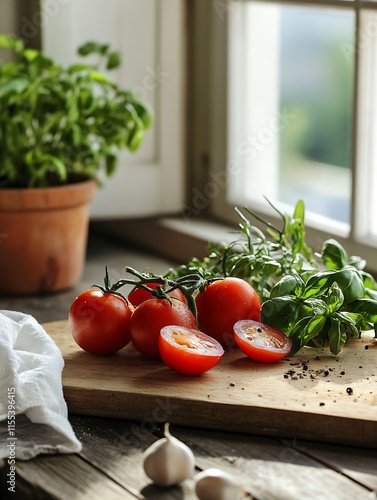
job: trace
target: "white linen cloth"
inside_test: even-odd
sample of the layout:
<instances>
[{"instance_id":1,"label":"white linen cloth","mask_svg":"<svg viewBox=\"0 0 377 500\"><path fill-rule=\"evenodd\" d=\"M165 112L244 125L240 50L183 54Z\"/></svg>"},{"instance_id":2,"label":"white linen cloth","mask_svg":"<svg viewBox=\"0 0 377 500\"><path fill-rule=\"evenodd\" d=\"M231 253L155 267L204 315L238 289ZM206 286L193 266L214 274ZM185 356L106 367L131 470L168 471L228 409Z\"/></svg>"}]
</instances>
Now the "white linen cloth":
<instances>
[{"instance_id":1,"label":"white linen cloth","mask_svg":"<svg viewBox=\"0 0 377 500\"><path fill-rule=\"evenodd\" d=\"M8 460L15 453L16 458L26 460L42 453L71 453L80 451L82 445L75 435L68 418L67 406L64 399L61 378L64 362L61 352L55 343L33 316L15 311L0 310L0 467L2 459Z\"/></svg>"}]
</instances>

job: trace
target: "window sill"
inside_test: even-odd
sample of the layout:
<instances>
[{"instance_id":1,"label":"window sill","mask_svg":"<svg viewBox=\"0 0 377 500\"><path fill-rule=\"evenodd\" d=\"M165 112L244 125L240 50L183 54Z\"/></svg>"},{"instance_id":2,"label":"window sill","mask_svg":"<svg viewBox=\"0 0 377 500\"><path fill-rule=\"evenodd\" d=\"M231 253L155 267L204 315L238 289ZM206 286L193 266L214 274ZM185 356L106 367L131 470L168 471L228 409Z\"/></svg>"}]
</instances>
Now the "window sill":
<instances>
[{"instance_id":1,"label":"window sill","mask_svg":"<svg viewBox=\"0 0 377 500\"><path fill-rule=\"evenodd\" d=\"M222 242L229 243L235 239L234 233L237 229L237 224L232 225L204 218L197 218L186 222L182 217L174 216L157 218L101 220L91 221L91 229L96 233L105 237L149 252L172 261L178 265L187 263L191 258L195 257L201 260L208 255L208 242ZM377 280L377 265L375 259L375 247L364 246L361 254L368 264L365 270L373 275ZM359 255L347 241L337 238L340 243L344 245L349 255Z\"/></svg>"},{"instance_id":2,"label":"window sill","mask_svg":"<svg viewBox=\"0 0 377 500\"><path fill-rule=\"evenodd\" d=\"M161 218L135 219L101 220L91 222L91 228L94 232L122 243L134 245L180 264L187 263L193 256L202 259L208 254L207 248L208 242L217 242L222 241L229 242L235 239L231 233L236 228L206 219L195 220L188 222L179 217L163 217Z\"/></svg>"}]
</instances>

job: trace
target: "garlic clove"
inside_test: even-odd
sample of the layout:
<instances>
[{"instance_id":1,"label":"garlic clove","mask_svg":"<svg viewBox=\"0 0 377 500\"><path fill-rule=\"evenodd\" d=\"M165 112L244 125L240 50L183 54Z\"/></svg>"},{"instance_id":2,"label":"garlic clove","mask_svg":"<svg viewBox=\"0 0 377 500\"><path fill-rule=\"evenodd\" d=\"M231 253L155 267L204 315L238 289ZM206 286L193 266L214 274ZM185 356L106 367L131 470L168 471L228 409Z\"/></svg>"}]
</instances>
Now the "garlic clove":
<instances>
[{"instance_id":1,"label":"garlic clove","mask_svg":"<svg viewBox=\"0 0 377 500\"><path fill-rule=\"evenodd\" d=\"M195 492L199 500L240 500L246 498L252 498L250 494L244 489L240 485L236 478L227 472L216 468L212 468L201 471L194 478L194 484Z\"/></svg>"},{"instance_id":2,"label":"garlic clove","mask_svg":"<svg viewBox=\"0 0 377 500\"><path fill-rule=\"evenodd\" d=\"M161 486L168 486L180 483L186 479L193 477L195 466L195 460L194 455L191 449L181 441L170 434L168 422L164 429L164 437L151 445L144 453L143 458L143 465L145 473L152 481Z\"/></svg>"}]
</instances>

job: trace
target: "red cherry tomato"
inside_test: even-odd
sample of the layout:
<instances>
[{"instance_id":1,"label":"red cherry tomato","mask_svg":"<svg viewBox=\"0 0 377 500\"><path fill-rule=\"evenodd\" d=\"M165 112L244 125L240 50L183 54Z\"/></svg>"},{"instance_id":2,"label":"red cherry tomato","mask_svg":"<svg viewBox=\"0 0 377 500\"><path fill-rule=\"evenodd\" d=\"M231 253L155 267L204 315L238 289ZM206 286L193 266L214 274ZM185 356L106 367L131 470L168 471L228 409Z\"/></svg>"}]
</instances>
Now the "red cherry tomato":
<instances>
[{"instance_id":1,"label":"red cherry tomato","mask_svg":"<svg viewBox=\"0 0 377 500\"><path fill-rule=\"evenodd\" d=\"M130 330L130 321L134 308L121 297L117 295L97 289L82 292L73 302L70 308L69 315L69 329L75 341L81 348L90 353L98 355L106 355L111 354L125 347L131 341Z\"/></svg>"},{"instance_id":2,"label":"red cherry tomato","mask_svg":"<svg viewBox=\"0 0 377 500\"><path fill-rule=\"evenodd\" d=\"M160 334L158 344L159 349L162 359L169 368L181 374L188 375L199 375L209 370L218 364L224 353L222 346L213 338L195 329L171 325L162 328Z\"/></svg>"},{"instance_id":3,"label":"red cherry tomato","mask_svg":"<svg viewBox=\"0 0 377 500\"><path fill-rule=\"evenodd\" d=\"M248 320L240 320L234 326L234 333L237 344L244 353L249 357L257 361L268 363L278 361L288 355L292 346L292 342L290 338L285 335L282 331L270 326L256 321Z\"/></svg>"},{"instance_id":4,"label":"red cherry tomato","mask_svg":"<svg viewBox=\"0 0 377 500\"><path fill-rule=\"evenodd\" d=\"M127 298L135 307L139 305L143 302L149 299L153 298L152 293L145 290L141 288L134 288L129 294ZM187 302L185 297L183 293L178 288L168 293L169 296L177 298L183 302ZM161 283L149 283L145 285L154 290L159 286L162 286Z\"/></svg>"},{"instance_id":5,"label":"red cherry tomato","mask_svg":"<svg viewBox=\"0 0 377 500\"><path fill-rule=\"evenodd\" d=\"M216 339L224 346L228 346L235 345L233 330L233 326L238 320L247 319L260 320L261 302L257 293L251 285L242 279L233 277L227 277L227 278L214 281L207 285L203 292L197 294L196 299L198 326L200 330Z\"/></svg>"},{"instance_id":6,"label":"red cherry tomato","mask_svg":"<svg viewBox=\"0 0 377 500\"><path fill-rule=\"evenodd\" d=\"M161 329L165 326L172 325L185 326L189 328L195 328L196 324L194 316L186 304L177 299L173 298L171 303L166 299L153 298L141 303L135 310L132 316L130 325L131 335L131 339L134 346L141 354L149 358L160 359L161 357L158 347L158 341Z\"/></svg>"}]
</instances>

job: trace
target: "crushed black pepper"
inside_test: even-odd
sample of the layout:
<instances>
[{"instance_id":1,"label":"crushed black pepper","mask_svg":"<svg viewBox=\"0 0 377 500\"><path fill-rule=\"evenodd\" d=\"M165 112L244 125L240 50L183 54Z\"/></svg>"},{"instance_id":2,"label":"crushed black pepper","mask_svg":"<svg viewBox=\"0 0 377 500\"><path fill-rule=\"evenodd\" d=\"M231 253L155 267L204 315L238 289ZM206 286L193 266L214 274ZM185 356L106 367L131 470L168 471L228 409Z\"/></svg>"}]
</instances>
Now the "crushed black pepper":
<instances>
[{"instance_id":1,"label":"crushed black pepper","mask_svg":"<svg viewBox=\"0 0 377 500\"><path fill-rule=\"evenodd\" d=\"M313 380L320 376L324 377L328 377L330 373L334 371L334 368L321 369L315 370L310 368L309 363L310 365L310 360L301 360L297 362L290 362L291 368L284 373L284 378L287 379L289 378L293 380L304 379L308 377Z\"/></svg>"}]
</instances>

